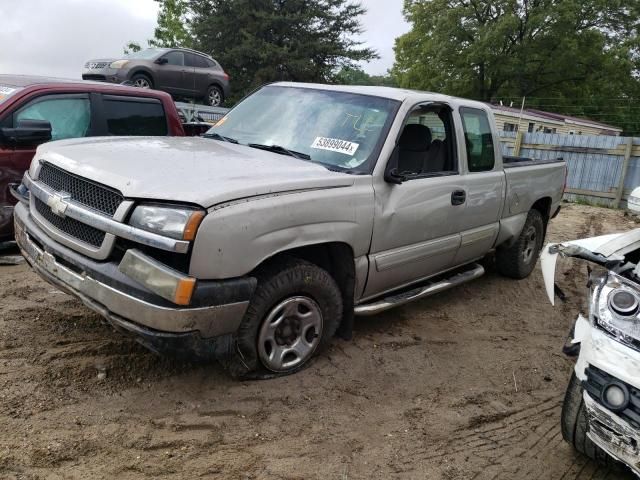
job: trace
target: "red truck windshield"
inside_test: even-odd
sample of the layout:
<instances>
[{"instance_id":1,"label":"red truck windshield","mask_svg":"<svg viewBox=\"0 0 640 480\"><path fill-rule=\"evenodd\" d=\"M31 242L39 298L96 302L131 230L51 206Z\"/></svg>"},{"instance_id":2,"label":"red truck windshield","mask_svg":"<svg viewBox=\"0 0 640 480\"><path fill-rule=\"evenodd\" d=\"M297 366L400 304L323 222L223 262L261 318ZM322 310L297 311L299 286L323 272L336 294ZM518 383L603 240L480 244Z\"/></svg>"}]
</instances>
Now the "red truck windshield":
<instances>
[{"instance_id":1,"label":"red truck windshield","mask_svg":"<svg viewBox=\"0 0 640 480\"><path fill-rule=\"evenodd\" d=\"M20 87L16 87L7 85L0 84L0 103L7 99L21 89Z\"/></svg>"}]
</instances>

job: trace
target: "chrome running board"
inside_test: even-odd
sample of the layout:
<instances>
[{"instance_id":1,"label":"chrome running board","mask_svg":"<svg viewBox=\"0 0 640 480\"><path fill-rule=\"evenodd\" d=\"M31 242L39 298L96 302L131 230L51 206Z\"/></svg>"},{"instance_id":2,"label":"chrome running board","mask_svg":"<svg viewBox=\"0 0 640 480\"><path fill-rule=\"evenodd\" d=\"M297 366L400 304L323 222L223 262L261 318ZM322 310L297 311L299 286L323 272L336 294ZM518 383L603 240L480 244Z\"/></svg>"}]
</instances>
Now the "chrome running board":
<instances>
[{"instance_id":1,"label":"chrome running board","mask_svg":"<svg viewBox=\"0 0 640 480\"><path fill-rule=\"evenodd\" d=\"M363 316L374 315L389 309L423 298L433 295L481 277L485 272L484 268L480 265L476 263L469 265L469 269L455 274L448 278L400 293L386 297L380 300L369 303L358 305L354 308L355 314Z\"/></svg>"}]
</instances>

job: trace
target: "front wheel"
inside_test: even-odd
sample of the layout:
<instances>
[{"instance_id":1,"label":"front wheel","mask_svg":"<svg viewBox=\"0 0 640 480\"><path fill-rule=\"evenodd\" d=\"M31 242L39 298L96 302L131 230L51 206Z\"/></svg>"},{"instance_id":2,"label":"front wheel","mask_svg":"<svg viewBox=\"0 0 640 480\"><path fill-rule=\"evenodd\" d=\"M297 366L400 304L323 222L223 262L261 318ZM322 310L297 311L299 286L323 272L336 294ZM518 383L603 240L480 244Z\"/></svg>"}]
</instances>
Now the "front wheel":
<instances>
[{"instance_id":1,"label":"front wheel","mask_svg":"<svg viewBox=\"0 0 640 480\"><path fill-rule=\"evenodd\" d=\"M529 210L524 226L518 238L514 244L508 248L502 249L498 249L496 253L496 268L502 275L516 279L523 279L529 276L535 267L538 257L543 245L544 235L544 221L541 213L537 210Z\"/></svg>"},{"instance_id":2,"label":"front wheel","mask_svg":"<svg viewBox=\"0 0 640 480\"><path fill-rule=\"evenodd\" d=\"M153 83L151 79L147 75L143 74L135 74L131 79L133 86L140 88L149 89L153 89Z\"/></svg>"},{"instance_id":3,"label":"front wheel","mask_svg":"<svg viewBox=\"0 0 640 480\"><path fill-rule=\"evenodd\" d=\"M309 262L293 258L285 258L258 273L258 285L235 337L235 348L225 366L234 377L264 377L293 373L304 367L312 357L328 345L338 326L342 315L342 295L335 281L327 271Z\"/></svg>"}]
</instances>

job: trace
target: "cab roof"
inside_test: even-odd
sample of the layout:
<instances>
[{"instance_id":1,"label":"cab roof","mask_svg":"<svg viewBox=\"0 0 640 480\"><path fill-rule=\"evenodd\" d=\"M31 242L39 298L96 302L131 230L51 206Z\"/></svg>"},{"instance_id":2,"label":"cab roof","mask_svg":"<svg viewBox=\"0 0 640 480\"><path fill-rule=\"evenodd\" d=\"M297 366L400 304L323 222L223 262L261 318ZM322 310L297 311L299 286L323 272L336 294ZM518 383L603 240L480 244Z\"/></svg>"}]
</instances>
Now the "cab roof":
<instances>
[{"instance_id":1,"label":"cab roof","mask_svg":"<svg viewBox=\"0 0 640 480\"><path fill-rule=\"evenodd\" d=\"M454 106L464 105L485 110L490 109L482 102L431 92L391 87L379 86L337 85L307 83L287 82L278 82L271 85L304 88L343 92L374 96L386 98L402 102L407 101L419 102L424 101L446 102Z\"/></svg>"},{"instance_id":2,"label":"cab roof","mask_svg":"<svg viewBox=\"0 0 640 480\"><path fill-rule=\"evenodd\" d=\"M60 78L52 77L29 75L20 75L0 74L0 84L15 87L27 87L32 85L62 83L73 83L84 84L89 83L100 84L100 82L92 82L79 79Z\"/></svg>"}]
</instances>

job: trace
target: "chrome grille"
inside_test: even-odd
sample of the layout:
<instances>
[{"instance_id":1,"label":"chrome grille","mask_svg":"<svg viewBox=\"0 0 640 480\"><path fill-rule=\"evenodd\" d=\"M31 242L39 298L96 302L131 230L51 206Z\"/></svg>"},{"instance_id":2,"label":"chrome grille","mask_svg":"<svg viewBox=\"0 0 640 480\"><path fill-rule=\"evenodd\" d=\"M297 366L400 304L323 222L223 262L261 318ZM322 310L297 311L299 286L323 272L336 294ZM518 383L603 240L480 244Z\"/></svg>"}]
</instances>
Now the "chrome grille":
<instances>
[{"instance_id":1,"label":"chrome grille","mask_svg":"<svg viewBox=\"0 0 640 480\"><path fill-rule=\"evenodd\" d=\"M85 64L85 68L92 69L101 69L105 68L110 65L111 62L88 62Z\"/></svg>"},{"instance_id":2,"label":"chrome grille","mask_svg":"<svg viewBox=\"0 0 640 480\"><path fill-rule=\"evenodd\" d=\"M48 163L43 163L38 176L38 180L57 192L64 192L70 195L72 200L106 215L112 217L124 199L124 197L118 191L77 176L69 173Z\"/></svg>"},{"instance_id":3,"label":"chrome grille","mask_svg":"<svg viewBox=\"0 0 640 480\"><path fill-rule=\"evenodd\" d=\"M35 201L35 209L46 221L59 230L87 244L97 247L101 246L105 237L105 232L68 217L61 217L53 213L49 206L36 197L32 197L32 200Z\"/></svg>"}]
</instances>

